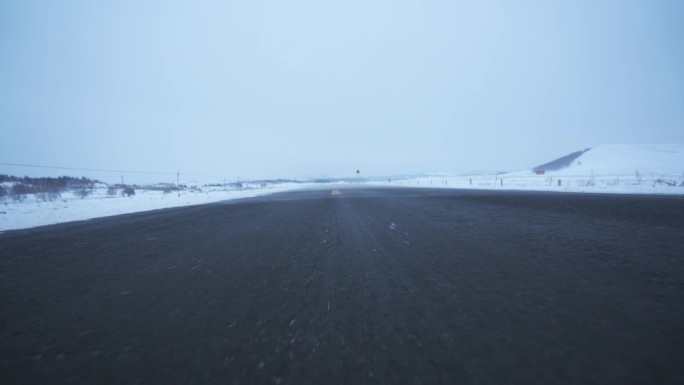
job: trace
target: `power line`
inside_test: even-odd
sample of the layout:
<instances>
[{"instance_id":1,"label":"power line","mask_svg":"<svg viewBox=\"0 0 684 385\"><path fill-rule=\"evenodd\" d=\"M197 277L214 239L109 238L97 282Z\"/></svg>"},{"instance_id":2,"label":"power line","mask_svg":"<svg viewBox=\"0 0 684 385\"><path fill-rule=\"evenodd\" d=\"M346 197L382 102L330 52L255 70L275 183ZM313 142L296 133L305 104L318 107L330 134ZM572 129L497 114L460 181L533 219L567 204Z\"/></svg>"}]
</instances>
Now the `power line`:
<instances>
[{"instance_id":1,"label":"power line","mask_svg":"<svg viewBox=\"0 0 684 385\"><path fill-rule=\"evenodd\" d=\"M140 171L101 169L84 168L64 167L54 166L34 165L24 164L10 163L6 163L0 162L0 165L8 166L23 167L35 168L54 169L63 170L80 171L103 172L117 173L132 174L142 174L165 175L175 175L178 173L172 172L141 171ZM182 175L187 176L199 177L212 178L233 178L235 177L205 175L195 174L181 173Z\"/></svg>"},{"instance_id":2,"label":"power line","mask_svg":"<svg viewBox=\"0 0 684 385\"><path fill-rule=\"evenodd\" d=\"M35 168L58 169L62 170L85 171L103 172L124 173L149 174L163 174L174 175L177 173L165 172L137 171L113 170L100 169L82 168L62 167L54 166L32 165L23 164L5 163L0 162L0 165L10 166L27 167Z\"/></svg>"},{"instance_id":3,"label":"power line","mask_svg":"<svg viewBox=\"0 0 684 385\"><path fill-rule=\"evenodd\" d=\"M206 177L204 178L223 178L230 179L239 178L236 176L222 176L208 175L190 174L181 172L180 174L183 176Z\"/></svg>"}]
</instances>

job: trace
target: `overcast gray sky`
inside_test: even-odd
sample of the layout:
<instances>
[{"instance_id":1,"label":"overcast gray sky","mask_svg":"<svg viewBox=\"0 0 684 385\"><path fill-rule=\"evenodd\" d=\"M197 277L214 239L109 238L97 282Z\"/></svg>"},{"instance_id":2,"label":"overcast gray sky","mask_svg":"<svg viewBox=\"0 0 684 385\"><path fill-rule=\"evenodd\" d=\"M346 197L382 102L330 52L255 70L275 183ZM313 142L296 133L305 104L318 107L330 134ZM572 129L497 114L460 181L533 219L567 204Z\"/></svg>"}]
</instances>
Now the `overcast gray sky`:
<instances>
[{"instance_id":1,"label":"overcast gray sky","mask_svg":"<svg viewBox=\"0 0 684 385\"><path fill-rule=\"evenodd\" d=\"M594 1L319 1L23 1L0 1L0 162L75 167L192 173L249 178L351 177L358 167L364 175L434 172L500 171L526 169L580 149L608 143L684 142L684 1ZM45 170L14 170L0 165L0 173L45 174Z\"/></svg>"}]
</instances>

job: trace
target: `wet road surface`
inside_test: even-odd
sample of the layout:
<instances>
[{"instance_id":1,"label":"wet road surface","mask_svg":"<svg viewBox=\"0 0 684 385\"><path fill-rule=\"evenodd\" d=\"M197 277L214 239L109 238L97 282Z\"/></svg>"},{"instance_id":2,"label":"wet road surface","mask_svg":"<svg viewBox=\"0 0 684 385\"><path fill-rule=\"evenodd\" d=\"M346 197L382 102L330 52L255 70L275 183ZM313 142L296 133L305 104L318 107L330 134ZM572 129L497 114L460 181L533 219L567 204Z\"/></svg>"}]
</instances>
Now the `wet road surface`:
<instances>
[{"instance_id":1,"label":"wet road surface","mask_svg":"<svg viewBox=\"0 0 684 385\"><path fill-rule=\"evenodd\" d=\"M0 235L0 381L4 384L148 383L175 384L684 384L684 198L678 197L557 194L415 189L340 189L293 192L245 200L119 216L9 232Z\"/></svg>"}]
</instances>

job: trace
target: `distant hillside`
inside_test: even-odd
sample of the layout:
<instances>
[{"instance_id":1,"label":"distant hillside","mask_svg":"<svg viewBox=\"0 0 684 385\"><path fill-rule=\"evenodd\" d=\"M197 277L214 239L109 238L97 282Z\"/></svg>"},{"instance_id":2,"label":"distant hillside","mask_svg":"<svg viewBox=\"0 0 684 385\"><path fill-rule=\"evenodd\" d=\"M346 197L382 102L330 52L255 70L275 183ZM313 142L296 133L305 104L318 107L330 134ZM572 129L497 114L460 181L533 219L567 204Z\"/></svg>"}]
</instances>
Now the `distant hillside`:
<instances>
[{"instance_id":1,"label":"distant hillside","mask_svg":"<svg viewBox=\"0 0 684 385\"><path fill-rule=\"evenodd\" d=\"M637 172L643 175L651 175L656 174L676 176L681 176L684 172L684 144L615 144L611 145L602 145L580 152L571 154L552 162L536 167L535 170L551 171L555 174L568 175L586 175L590 174L619 175L633 175ZM564 167L553 169L546 166L565 165Z\"/></svg>"},{"instance_id":2,"label":"distant hillside","mask_svg":"<svg viewBox=\"0 0 684 385\"><path fill-rule=\"evenodd\" d=\"M555 171L563 169L568 167L579 157L586 152L590 150L588 147L587 149L575 152L572 153L552 161L538 166L533 168L533 171Z\"/></svg>"}]
</instances>

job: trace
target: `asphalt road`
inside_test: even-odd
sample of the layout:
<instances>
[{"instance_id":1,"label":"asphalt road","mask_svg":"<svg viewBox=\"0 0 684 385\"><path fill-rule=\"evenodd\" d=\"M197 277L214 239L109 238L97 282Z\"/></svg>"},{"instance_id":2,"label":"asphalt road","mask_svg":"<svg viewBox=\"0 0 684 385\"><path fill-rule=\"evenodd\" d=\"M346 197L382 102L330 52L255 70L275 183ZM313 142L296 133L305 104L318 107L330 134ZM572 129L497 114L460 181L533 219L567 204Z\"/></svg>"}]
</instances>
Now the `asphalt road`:
<instances>
[{"instance_id":1,"label":"asphalt road","mask_svg":"<svg viewBox=\"0 0 684 385\"><path fill-rule=\"evenodd\" d=\"M3 233L0 238L0 384L148 384L684 384L684 197L625 196L402 189L341 189L338 196L327 190L288 193L247 200L135 214Z\"/></svg>"}]
</instances>

